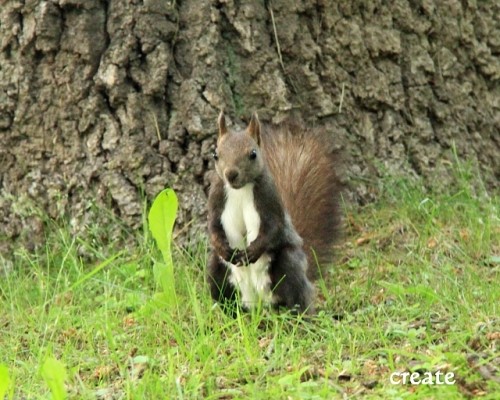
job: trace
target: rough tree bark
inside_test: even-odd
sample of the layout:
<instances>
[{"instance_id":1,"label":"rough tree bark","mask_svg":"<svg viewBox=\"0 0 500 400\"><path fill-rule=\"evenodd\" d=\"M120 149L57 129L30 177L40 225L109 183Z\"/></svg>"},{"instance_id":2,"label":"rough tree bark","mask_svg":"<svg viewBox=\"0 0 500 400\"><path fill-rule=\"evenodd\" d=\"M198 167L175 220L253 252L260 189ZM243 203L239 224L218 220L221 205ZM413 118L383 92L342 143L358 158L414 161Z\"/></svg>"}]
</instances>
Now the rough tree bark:
<instances>
[{"instance_id":1,"label":"rough tree bark","mask_svg":"<svg viewBox=\"0 0 500 400\"><path fill-rule=\"evenodd\" d=\"M370 183L386 172L421 175L428 181L447 183L451 180L448 166L454 145L459 156L479 164L490 185L498 187L500 172L500 25L500 3L495 0L408 0L300 1L176 0L3 0L0 10L0 251L9 257L14 242L34 245L43 241L44 224L36 208L55 218L68 218L75 233L88 231L92 224L105 224L110 216L102 210L109 207L130 227L140 226L144 194L150 199L167 185L177 189L181 199L180 227L192 220L203 225L210 153L214 140L216 114L223 108L237 125L255 109L263 118L277 122L291 113L331 131L345 155L345 174L354 200L367 201L374 195Z\"/></svg>"}]
</instances>

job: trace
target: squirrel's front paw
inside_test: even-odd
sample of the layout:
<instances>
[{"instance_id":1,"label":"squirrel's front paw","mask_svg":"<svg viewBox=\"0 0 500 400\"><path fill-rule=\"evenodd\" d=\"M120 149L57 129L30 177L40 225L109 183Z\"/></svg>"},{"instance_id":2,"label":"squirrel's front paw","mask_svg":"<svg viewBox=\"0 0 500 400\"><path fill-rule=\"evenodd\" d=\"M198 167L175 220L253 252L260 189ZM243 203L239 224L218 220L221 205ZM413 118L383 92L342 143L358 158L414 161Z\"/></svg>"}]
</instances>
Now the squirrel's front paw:
<instances>
[{"instance_id":1,"label":"squirrel's front paw","mask_svg":"<svg viewBox=\"0 0 500 400\"><path fill-rule=\"evenodd\" d=\"M218 240L220 241L215 242L213 246L214 246L215 252L219 255L220 259L224 261L229 262L232 256L233 252L233 251L227 242L222 241Z\"/></svg>"},{"instance_id":2,"label":"squirrel's front paw","mask_svg":"<svg viewBox=\"0 0 500 400\"><path fill-rule=\"evenodd\" d=\"M233 254L229 262L237 266L243 266L247 264L247 259L245 251L237 249L233 252Z\"/></svg>"},{"instance_id":3,"label":"squirrel's front paw","mask_svg":"<svg viewBox=\"0 0 500 400\"><path fill-rule=\"evenodd\" d=\"M245 256L246 256L245 259L247 263L252 264L258 261L260 257L261 257L263 253L257 249L251 247L247 248Z\"/></svg>"}]
</instances>

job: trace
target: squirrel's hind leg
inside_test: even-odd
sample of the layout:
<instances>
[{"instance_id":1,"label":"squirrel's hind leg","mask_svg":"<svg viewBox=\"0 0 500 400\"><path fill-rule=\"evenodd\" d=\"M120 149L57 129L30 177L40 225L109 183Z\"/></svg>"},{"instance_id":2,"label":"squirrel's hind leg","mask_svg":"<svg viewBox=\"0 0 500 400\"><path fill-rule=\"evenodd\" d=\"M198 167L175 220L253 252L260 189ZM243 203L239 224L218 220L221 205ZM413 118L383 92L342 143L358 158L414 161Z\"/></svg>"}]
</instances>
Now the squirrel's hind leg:
<instances>
[{"instance_id":1,"label":"squirrel's hind leg","mask_svg":"<svg viewBox=\"0 0 500 400\"><path fill-rule=\"evenodd\" d=\"M293 247L285 247L276 255L272 263L271 270L271 274L273 297L275 300L275 306L280 307L285 307L290 310L300 313L308 313L310 314L314 312L313 302L314 294L314 287L307 277L306 273L307 267L307 257L301 248Z\"/></svg>"}]
</instances>

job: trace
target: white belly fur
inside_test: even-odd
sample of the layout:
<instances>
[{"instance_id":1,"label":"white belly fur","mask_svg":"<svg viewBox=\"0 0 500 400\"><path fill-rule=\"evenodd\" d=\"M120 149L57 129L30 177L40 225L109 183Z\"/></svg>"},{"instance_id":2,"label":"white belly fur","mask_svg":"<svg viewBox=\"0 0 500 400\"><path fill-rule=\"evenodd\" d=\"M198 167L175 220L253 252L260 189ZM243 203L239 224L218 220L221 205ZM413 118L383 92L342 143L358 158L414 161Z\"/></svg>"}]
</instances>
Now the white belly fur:
<instances>
[{"instance_id":1,"label":"white belly fur","mask_svg":"<svg viewBox=\"0 0 500 400\"><path fill-rule=\"evenodd\" d=\"M260 227L260 217L255 207L252 184L249 184L240 189L233 189L226 186L226 202L224 210L221 216L221 222L231 247L242 250L246 248L257 238ZM228 262L231 272L229 280L240 292L241 300L243 305L248 308L254 307L260 302L265 303L272 303L271 280L269 274L269 266L271 258L268 254L263 254L256 262L247 266L236 266Z\"/></svg>"}]
</instances>

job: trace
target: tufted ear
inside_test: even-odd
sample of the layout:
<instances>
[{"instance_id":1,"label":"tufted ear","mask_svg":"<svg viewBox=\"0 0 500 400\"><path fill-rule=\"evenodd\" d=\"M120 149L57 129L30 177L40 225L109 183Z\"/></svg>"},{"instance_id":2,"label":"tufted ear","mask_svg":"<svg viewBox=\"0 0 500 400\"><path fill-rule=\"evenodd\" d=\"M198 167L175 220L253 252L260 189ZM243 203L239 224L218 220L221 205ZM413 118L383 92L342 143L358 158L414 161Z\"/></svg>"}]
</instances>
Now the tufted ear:
<instances>
[{"instance_id":1,"label":"tufted ear","mask_svg":"<svg viewBox=\"0 0 500 400\"><path fill-rule=\"evenodd\" d=\"M227 133L227 129L225 117L223 111L221 111L218 118L218 128L219 132L218 137L219 139Z\"/></svg>"},{"instance_id":2,"label":"tufted ear","mask_svg":"<svg viewBox=\"0 0 500 400\"><path fill-rule=\"evenodd\" d=\"M261 125L258 116L256 112L255 111L252 115L250 122L247 128L248 133L257 143L260 147L261 137Z\"/></svg>"}]
</instances>

